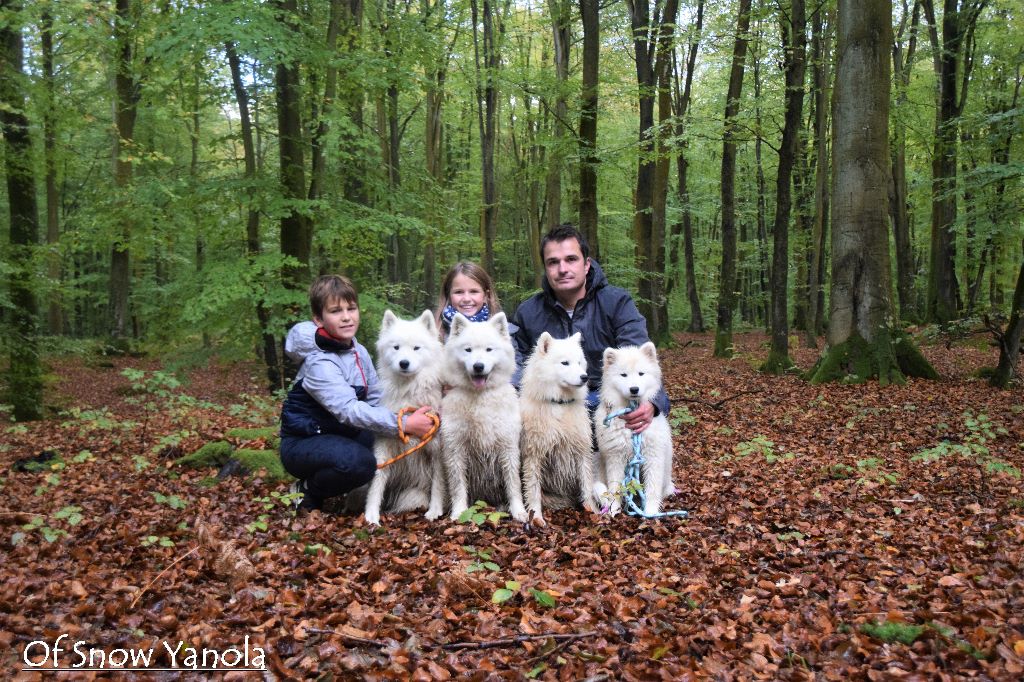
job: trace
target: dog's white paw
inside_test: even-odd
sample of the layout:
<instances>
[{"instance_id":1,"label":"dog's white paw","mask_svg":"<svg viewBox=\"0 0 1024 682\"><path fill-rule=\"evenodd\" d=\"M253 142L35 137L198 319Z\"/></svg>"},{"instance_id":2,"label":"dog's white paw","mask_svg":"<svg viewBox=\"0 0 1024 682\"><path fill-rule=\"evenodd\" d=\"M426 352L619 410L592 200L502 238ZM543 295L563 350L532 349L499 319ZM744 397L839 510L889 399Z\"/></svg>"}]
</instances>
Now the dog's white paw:
<instances>
[{"instance_id":1,"label":"dog's white paw","mask_svg":"<svg viewBox=\"0 0 1024 682\"><path fill-rule=\"evenodd\" d=\"M425 515L425 519L432 521L439 519L443 514L443 508L429 508Z\"/></svg>"},{"instance_id":2,"label":"dog's white paw","mask_svg":"<svg viewBox=\"0 0 1024 682\"><path fill-rule=\"evenodd\" d=\"M532 519L532 525L539 528L543 528L547 525L546 521L540 513L535 513Z\"/></svg>"},{"instance_id":3,"label":"dog's white paw","mask_svg":"<svg viewBox=\"0 0 1024 682\"><path fill-rule=\"evenodd\" d=\"M528 522L529 518L528 513L524 507L517 507L513 508L510 508L510 514L514 520L519 522L524 523Z\"/></svg>"},{"instance_id":4,"label":"dog's white paw","mask_svg":"<svg viewBox=\"0 0 1024 682\"><path fill-rule=\"evenodd\" d=\"M453 506L453 507L449 515L449 518L454 521L458 521L463 512L465 512L468 507L463 505L459 507Z\"/></svg>"},{"instance_id":5,"label":"dog's white paw","mask_svg":"<svg viewBox=\"0 0 1024 682\"><path fill-rule=\"evenodd\" d=\"M380 526L380 516L379 511L367 511L363 514L367 524L374 526Z\"/></svg>"}]
</instances>

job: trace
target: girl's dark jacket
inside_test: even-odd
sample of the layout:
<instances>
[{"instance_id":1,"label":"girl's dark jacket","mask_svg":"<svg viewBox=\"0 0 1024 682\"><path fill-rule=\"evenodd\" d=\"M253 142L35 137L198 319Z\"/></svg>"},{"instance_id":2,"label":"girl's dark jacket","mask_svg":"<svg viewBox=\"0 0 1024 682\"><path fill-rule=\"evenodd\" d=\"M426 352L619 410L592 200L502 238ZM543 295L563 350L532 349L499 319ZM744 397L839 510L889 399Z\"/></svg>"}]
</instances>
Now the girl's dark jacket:
<instances>
[{"instance_id":1,"label":"girl's dark jacket","mask_svg":"<svg viewBox=\"0 0 1024 682\"><path fill-rule=\"evenodd\" d=\"M604 350L608 347L639 346L649 341L645 317L641 315L629 293L624 289L610 285L598 263L591 258L585 297L577 303L572 317L558 304L548 281L544 278L541 291L522 302L516 310L513 321L518 328L512 338L516 353L517 371L512 382L518 386L525 360L529 357L541 333L546 331L556 338L567 338L577 331L581 332L583 346L588 365L588 389L592 394L600 390ZM663 387L653 401L659 413L667 415L671 406Z\"/></svg>"}]
</instances>

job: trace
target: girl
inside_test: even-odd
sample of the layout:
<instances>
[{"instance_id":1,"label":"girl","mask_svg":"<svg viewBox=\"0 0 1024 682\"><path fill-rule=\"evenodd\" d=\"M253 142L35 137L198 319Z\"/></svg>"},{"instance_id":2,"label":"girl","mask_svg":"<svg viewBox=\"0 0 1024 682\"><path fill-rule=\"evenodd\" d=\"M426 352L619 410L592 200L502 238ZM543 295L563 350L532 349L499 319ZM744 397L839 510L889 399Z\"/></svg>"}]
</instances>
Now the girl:
<instances>
[{"instance_id":1,"label":"girl","mask_svg":"<svg viewBox=\"0 0 1024 682\"><path fill-rule=\"evenodd\" d=\"M485 321L501 310L500 306L491 278L485 270L475 263L462 260L451 267L444 279L438 305L437 325L443 341L448 337L451 322L456 312L460 313L473 322Z\"/></svg>"}]
</instances>

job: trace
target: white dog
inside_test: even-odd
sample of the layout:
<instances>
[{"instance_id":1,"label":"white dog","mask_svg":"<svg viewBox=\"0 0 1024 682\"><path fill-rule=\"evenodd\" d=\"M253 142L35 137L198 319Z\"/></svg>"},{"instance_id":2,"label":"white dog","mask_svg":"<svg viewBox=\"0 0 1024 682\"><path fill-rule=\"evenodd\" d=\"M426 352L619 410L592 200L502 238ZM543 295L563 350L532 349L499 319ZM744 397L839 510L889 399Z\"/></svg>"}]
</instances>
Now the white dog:
<instances>
[{"instance_id":1,"label":"white dog","mask_svg":"<svg viewBox=\"0 0 1024 682\"><path fill-rule=\"evenodd\" d=\"M521 426L517 395L510 381L516 366L506 315L500 312L485 322L472 322L457 312L452 322L450 334L444 346L445 362L445 381L450 387L442 402L442 421L443 453L451 502L451 519L457 519L468 507L469 499L481 499L495 506L506 503L511 517L525 523L527 515L523 502L520 475L519 441Z\"/></svg>"},{"instance_id":2,"label":"white dog","mask_svg":"<svg viewBox=\"0 0 1024 682\"><path fill-rule=\"evenodd\" d=\"M377 365L383 391L382 404L397 413L401 408L429 405L436 409L441 405L442 387L441 345L433 314L427 309L416 320L401 320L389 310L384 313L377 345ZM438 435L420 450L378 471L370 483L364 511L367 523L379 525L382 505L390 512L395 513L427 507L426 519L435 520L443 514L444 496L444 479ZM381 464L398 455L415 442L404 444L398 439L376 436L374 446L376 461Z\"/></svg>"},{"instance_id":3,"label":"white dog","mask_svg":"<svg viewBox=\"0 0 1024 682\"><path fill-rule=\"evenodd\" d=\"M650 401L661 387L661 373L654 343L648 342L639 347L606 348L604 352L600 403L594 416L599 452L599 461L594 492L599 496L611 493L610 511L613 515L621 509L622 485L626 465L633 457L632 433L621 418L613 418L607 426L604 422L607 416L629 406L630 402ZM659 513L664 498L672 493L672 448L671 431L665 414L658 415L642 434L641 452L644 459L641 475L641 480L646 498L645 514Z\"/></svg>"},{"instance_id":4,"label":"white dog","mask_svg":"<svg viewBox=\"0 0 1024 682\"><path fill-rule=\"evenodd\" d=\"M524 368L520 388L520 408L523 426L520 444L526 505L534 514L533 523L546 526L541 507L556 508L570 507L581 503L591 511L595 508L592 498L594 482L593 476L591 419L586 405L587 385L587 365L581 342L581 334L577 333L566 339L556 340L547 332L543 332Z\"/></svg>"}]
</instances>

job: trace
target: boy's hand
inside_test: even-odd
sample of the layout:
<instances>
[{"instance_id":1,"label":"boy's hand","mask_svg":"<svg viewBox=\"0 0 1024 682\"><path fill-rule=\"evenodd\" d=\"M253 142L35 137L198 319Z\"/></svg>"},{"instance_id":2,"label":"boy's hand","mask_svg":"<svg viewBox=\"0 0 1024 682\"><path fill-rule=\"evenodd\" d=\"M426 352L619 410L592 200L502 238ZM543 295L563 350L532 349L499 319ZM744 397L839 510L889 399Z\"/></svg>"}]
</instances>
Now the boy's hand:
<instances>
[{"instance_id":1,"label":"boy's hand","mask_svg":"<svg viewBox=\"0 0 1024 682\"><path fill-rule=\"evenodd\" d=\"M651 402L643 401L637 408L623 415L626 427L637 434L641 433L648 428L653 420L655 411L654 406Z\"/></svg>"},{"instance_id":2,"label":"boy's hand","mask_svg":"<svg viewBox=\"0 0 1024 682\"><path fill-rule=\"evenodd\" d=\"M414 413L406 415L404 423L404 430L407 435L422 439L433 426L433 420L427 415L433 409L427 405L419 407Z\"/></svg>"}]
</instances>

